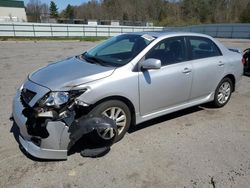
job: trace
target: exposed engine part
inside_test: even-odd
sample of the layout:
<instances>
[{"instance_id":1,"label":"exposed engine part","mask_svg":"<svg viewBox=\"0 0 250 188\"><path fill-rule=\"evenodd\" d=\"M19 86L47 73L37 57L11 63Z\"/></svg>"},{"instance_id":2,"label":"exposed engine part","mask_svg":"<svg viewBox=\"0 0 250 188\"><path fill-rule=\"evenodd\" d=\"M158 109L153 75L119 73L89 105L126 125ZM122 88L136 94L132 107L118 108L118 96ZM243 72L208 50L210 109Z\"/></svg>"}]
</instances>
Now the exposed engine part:
<instances>
[{"instance_id":1,"label":"exposed engine part","mask_svg":"<svg viewBox=\"0 0 250 188\"><path fill-rule=\"evenodd\" d=\"M37 117L44 118L49 118L54 119L57 115L58 114L54 111L45 111L47 112L42 112L37 114Z\"/></svg>"},{"instance_id":2,"label":"exposed engine part","mask_svg":"<svg viewBox=\"0 0 250 188\"><path fill-rule=\"evenodd\" d=\"M76 115L75 111L71 111L67 110L68 111L65 111L60 114L59 113L59 117L63 120L61 121L65 122L65 123L69 128L75 120L75 115Z\"/></svg>"},{"instance_id":3,"label":"exposed engine part","mask_svg":"<svg viewBox=\"0 0 250 188\"><path fill-rule=\"evenodd\" d=\"M43 138L45 138L49 137L49 133L47 129L47 125L49 121L60 121L64 122L67 126L69 126L73 123L75 116L75 112L73 111L74 107L74 103L72 103L61 109L57 109L41 107L37 106L38 107L32 108L27 106L22 112L23 114L27 119L27 120L26 124L28 133L32 136Z\"/></svg>"},{"instance_id":4,"label":"exposed engine part","mask_svg":"<svg viewBox=\"0 0 250 188\"><path fill-rule=\"evenodd\" d=\"M25 117L27 117L27 123L26 121L27 131L28 133L33 136L37 136L42 138L46 138L50 135L49 134L46 128L46 119L47 121L48 117L39 117L38 114L39 114L37 110L32 108L25 108L22 112Z\"/></svg>"}]
</instances>

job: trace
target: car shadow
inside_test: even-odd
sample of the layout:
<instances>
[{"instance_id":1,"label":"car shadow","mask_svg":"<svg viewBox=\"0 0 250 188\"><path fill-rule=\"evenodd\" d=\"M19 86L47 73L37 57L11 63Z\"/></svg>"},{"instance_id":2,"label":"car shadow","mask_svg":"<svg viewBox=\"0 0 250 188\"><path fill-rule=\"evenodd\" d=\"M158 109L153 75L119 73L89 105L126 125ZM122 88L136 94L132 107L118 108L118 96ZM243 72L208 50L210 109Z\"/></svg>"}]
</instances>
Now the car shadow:
<instances>
[{"instance_id":1,"label":"car shadow","mask_svg":"<svg viewBox=\"0 0 250 188\"><path fill-rule=\"evenodd\" d=\"M70 148L68 152L68 156L78 153L80 153L86 149L94 149L98 147L96 146L100 146L104 144L100 142L101 141L97 139L97 133L94 131L87 134L86 134L81 138ZM108 152L106 153L102 153L104 154L97 157L101 157L107 154Z\"/></svg>"},{"instance_id":2,"label":"car shadow","mask_svg":"<svg viewBox=\"0 0 250 188\"><path fill-rule=\"evenodd\" d=\"M211 104L204 104L201 106L196 106L192 107L182 110L165 115L147 121L139 124L135 126L133 126L129 129L128 133L131 134L142 129L144 129L153 125L167 121L184 116L190 114L203 110L205 109L203 108L213 108Z\"/></svg>"}]
</instances>

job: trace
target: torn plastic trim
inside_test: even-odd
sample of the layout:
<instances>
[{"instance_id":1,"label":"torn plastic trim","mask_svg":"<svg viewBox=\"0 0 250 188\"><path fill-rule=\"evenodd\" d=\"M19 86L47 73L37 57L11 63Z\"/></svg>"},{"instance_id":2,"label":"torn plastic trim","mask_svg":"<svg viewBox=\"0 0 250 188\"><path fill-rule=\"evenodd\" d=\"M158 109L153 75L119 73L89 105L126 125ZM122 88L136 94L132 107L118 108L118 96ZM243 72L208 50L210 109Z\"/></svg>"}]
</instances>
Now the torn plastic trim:
<instances>
[{"instance_id":1,"label":"torn plastic trim","mask_svg":"<svg viewBox=\"0 0 250 188\"><path fill-rule=\"evenodd\" d=\"M85 157L98 157L103 155L109 152L112 145L113 145L117 135L118 135L117 127L114 121L105 116L97 117L90 115L81 118L76 121L69 127L61 121L51 121L47 120L46 125L49 135L47 138L40 139L40 143L38 146L32 139L28 141L29 140L25 140L20 136L19 138L22 145L29 154L38 158L51 159L66 159L68 154L69 149L79 140L89 133L91 133L100 129L114 129L114 135L109 141L105 140L97 145L92 145L92 143L81 143L92 147L86 147L81 150L81 155ZM92 138L96 140L96 137Z\"/></svg>"},{"instance_id":2,"label":"torn plastic trim","mask_svg":"<svg viewBox=\"0 0 250 188\"><path fill-rule=\"evenodd\" d=\"M115 121L103 115L102 115L98 117L94 117L93 115L89 115L81 118L75 122L74 127L72 126L70 130L69 131L71 132L70 137L70 142L68 148L69 152L71 147L76 145L76 141L77 142L83 146L85 146L80 148L80 152L81 156L86 157L90 157L94 158L103 156L107 154L110 150L110 148L115 142L118 132L117 127ZM101 138L99 134L97 134L97 131L108 130L112 130L114 134L113 135L109 140Z\"/></svg>"},{"instance_id":3,"label":"torn plastic trim","mask_svg":"<svg viewBox=\"0 0 250 188\"><path fill-rule=\"evenodd\" d=\"M103 141L98 147L105 145L106 146L110 146L114 143L115 139L118 134L117 126L116 125L115 121L103 115L99 117L95 117L92 115L87 115L89 116L84 116L75 121L69 128L70 136L70 142L68 148L69 149L79 140L85 135L94 131L96 131L106 129L113 129L114 135L110 140L103 140L100 136L96 137L100 139Z\"/></svg>"}]
</instances>

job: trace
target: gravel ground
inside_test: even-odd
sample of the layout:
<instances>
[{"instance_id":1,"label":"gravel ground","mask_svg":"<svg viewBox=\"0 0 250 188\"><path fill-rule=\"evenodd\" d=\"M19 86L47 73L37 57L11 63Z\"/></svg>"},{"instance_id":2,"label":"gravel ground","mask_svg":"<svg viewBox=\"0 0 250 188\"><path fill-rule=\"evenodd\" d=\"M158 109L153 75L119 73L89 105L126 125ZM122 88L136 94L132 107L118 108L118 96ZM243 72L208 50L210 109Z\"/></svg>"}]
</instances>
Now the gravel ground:
<instances>
[{"instance_id":1,"label":"gravel ground","mask_svg":"<svg viewBox=\"0 0 250 188\"><path fill-rule=\"evenodd\" d=\"M29 73L56 60L65 58L80 53L96 44L91 42L55 42L0 42L0 171L0 187L122 187L192 187L249 187L250 183L250 126L249 122L250 102L250 77L243 77L240 88L233 94L231 100L224 108L218 109L209 108L204 106L195 107L161 117L139 125L136 131L127 134L123 140L113 146L111 152L104 157L95 159L83 158L77 153L69 156L67 161L37 161L29 158L21 152L11 130L12 122L8 119L11 113L11 102L16 89ZM250 40L232 40L220 39L225 45L243 48L250 47Z\"/></svg>"}]
</instances>

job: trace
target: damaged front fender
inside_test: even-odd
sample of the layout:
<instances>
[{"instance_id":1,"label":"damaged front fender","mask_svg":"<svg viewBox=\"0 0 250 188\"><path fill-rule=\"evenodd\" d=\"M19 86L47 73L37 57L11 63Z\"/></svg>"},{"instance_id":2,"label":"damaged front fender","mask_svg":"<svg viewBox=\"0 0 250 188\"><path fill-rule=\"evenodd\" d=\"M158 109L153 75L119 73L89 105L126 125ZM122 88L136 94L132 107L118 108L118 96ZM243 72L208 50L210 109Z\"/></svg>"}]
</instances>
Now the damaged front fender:
<instances>
[{"instance_id":1,"label":"damaged front fender","mask_svg":"<svg viewBox=\"0 0 250 188\"><path fill-rule=\"evenodd\" d=\"M94 117L90 115L85 115L89 113L89 107L81 106L74 99L71 102L59 109L54 109L50 107L42 107L37 103L31 105L22 100L21 91L18 91L13 101L13 119L19 128L20 132L19 139L22 148L23 148L31 155L38 158L47 159L66 159L70 148L81 138L91 132L95 132L98 130L107 129L112 129L115 135L109 140L103 141L101 145L97 145L96 148L99 148L105 146L109 147L113 144L117 134L117 128L114 121L106 117ZM96 133L92 140L100 139Z\"/></svg>"},{"instance_id":2,"label":"damaged front fender","mask_svg":"<svg viewBox=\"0 0 250 188\"><path fill-rule=\"evenodd\" d=\"M90 115L77 119L69 129L70 135L70 142L68 148L69 149L80 139L85 135L94 131L99 131L107 129L112 129L114 134L112 138L108 140L104 140L96 134L97 139L101 139L101 143L97 143L101 145L92 146L95 147L110 146L114 143L115 139L118 134L118 132L117 127L115 122L109 118L105 116L96 117L92 115Z\"/></svg>"},{"instance_id":3,"label":"damaged front fender","mask_svg":"<svg viewBox=\"0 0 250 188\"><path fill-rule=\"evenodd\" d=\"M114 121L110 119L105 116L95 117L91 115L84 115L75 120L76 114L73 108L65 110L64 112L60 113L53 111L41 111L40 109L28 108L23 108L22 115L27 119L26 123L26 128L29 135L29 140L21 135L19 137L20 142L23 148L30 154L35 157L45 159L67 159L68 152L75 144L78 141L86 135L90 133L106 129L112 129L114 134L110 140L104 140L97 145L93 145L93 143L83 143L84 146L88 145L92 145L92 148L86 147L82 150L88 149L88 155L95 156L99 155L101 151L111 148L110 147L114 142L118 133L117 131L117 127ZM93 136L92 140L97 139L101 140L100 136L98 139L98 134L95 134L95 137Z\"/></svg>"}]
</instances>

